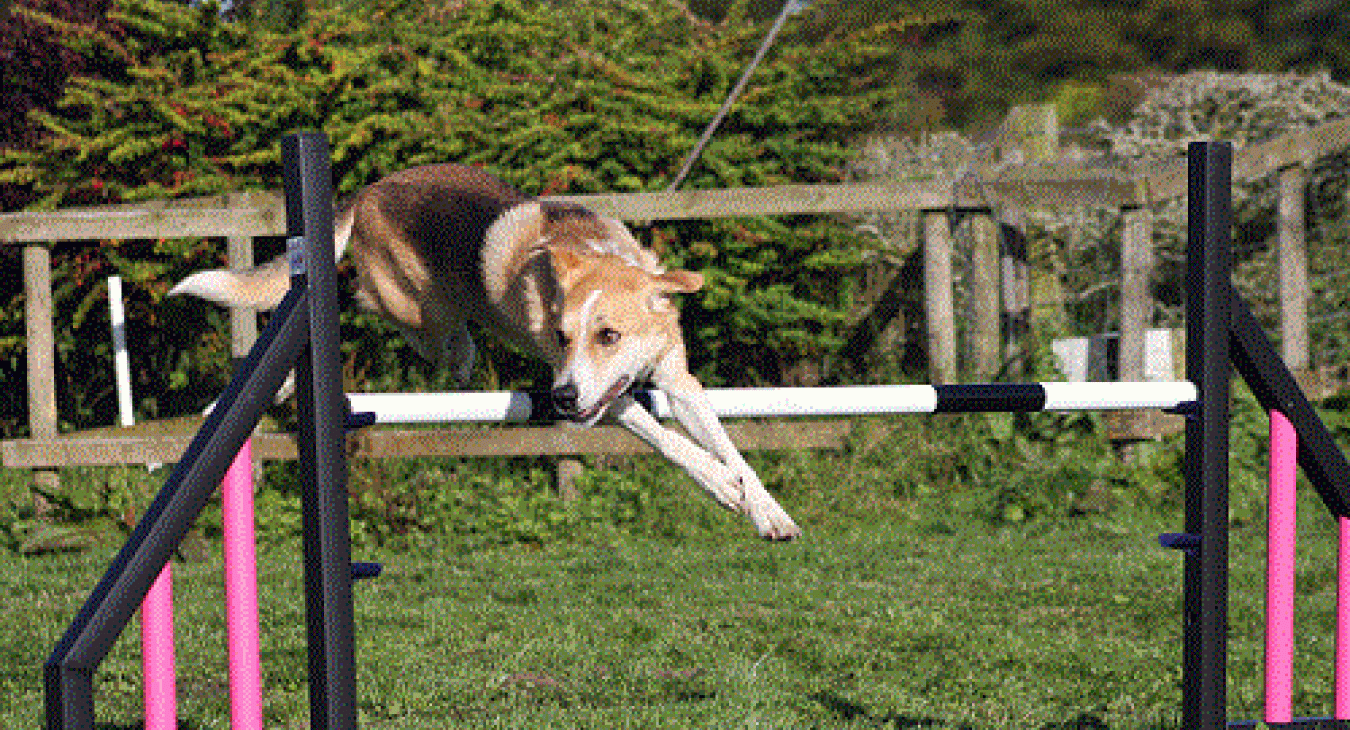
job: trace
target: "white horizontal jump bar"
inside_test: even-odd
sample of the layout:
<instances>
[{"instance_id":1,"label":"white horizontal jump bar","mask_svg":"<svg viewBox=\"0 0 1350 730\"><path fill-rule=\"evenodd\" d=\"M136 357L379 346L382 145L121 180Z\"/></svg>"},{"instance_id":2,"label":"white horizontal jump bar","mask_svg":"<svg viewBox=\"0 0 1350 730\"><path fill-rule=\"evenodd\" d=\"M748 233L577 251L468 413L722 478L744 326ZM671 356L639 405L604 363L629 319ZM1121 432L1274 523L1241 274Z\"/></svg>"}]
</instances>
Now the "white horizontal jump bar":
<instances>
[{"instance_id":1,"label":"white horizontal jump bar","mask_svg":"<svg viewBox=\"0 0 1350 730\"><path fill-rule=\"evenodd\" d=\"M722 417L783 417L881 415L885 414L984 411L1052 411L1166 409L1197 400L1197 390L1191 382L1097 382L931 386L927 385L890 385L823 387L710 389L705 392L715 412ZM494 391L488 392L424 393L350 393L352 412L373 412L377 423L525 422L537 411L531 393ZM668 397L658 390L643 394L655 416L667 418L672 416Z\"/></svg>"},{"instance_id":2,"label":"white horizontal jump bar","mask_svg":"<svg viewBox=\"0 0 1350 730\"><path fill-rule=\"evenodd\" d=\"M399 423L501 422L511 423L528 421L532 412L532 398L529 393L502 391L471 391L467 392L373 393L348 393L352 413L374 412L376 424Z\"/></svg>"},{"instance_id":3,"label":"white horizontal jump bar","mask_svg":"<svg viewBox=\"0 0 1350 730\"><path fill-rule=\"evenodd\" d=\"M1191 381L1143 381L1137 382L1049 382L1041 383L1046 393L1045 411L1164 409L1175 408L1182 404L1196 401L1199 397L1196 387Z\"/></svg>"},{"instance_id":4,"label":"white horizontal jump bar","mask_svg":"<svg viewBox=\"0 0 1350 730\"><path fill-rule=\"evenodd\" d=\"M706 389L705 393L718 417L747 417L844 416L934 412L937 404L937 393L931 385L878 385L869 386L746 388ZM651 412L660 419L673 417L668 397L663 391L653 390L649 392Z\"/></svg>"}]
</instances>

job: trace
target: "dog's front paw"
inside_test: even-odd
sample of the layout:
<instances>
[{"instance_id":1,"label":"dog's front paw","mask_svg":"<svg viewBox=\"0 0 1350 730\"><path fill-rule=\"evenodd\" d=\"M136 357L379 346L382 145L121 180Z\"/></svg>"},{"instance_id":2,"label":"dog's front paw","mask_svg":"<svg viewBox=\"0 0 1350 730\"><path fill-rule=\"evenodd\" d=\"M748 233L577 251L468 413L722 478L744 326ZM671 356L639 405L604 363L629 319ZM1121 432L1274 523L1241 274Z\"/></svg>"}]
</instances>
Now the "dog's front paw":
<instances>
[{"instance_id":1,"label":"dog's front paw","mask_svg":"<svg viewBox=\"0 0 1350 730\"><path fill-rule=\"evenodd\" d=\"M801 536L801 530L794 521L762 484L755 473L747 467L736 477L742 486L744 496L742 510L751 520L760 537L768 540L781 541L791 540Z\"/></svg>"},{"instance_id":2,"label":"dog's front paw","mask_svg":"<svg viewBox=\"0 0 1350 730\"><path fill-rule=\"evenodd\" d=\"M793 520L762 484L755 472L747 464L739 468L729 467L719 461L711 460L694 475L706 491L724 507L748 517L762 539L777 541L787 541L801 536L802 532Z\"/></svg>"},{"instance_id":3,"label":"dog's front paw","mask_svg":"<svg viewBox=\"0 0 1350 730\"><path fill-rule=\"evenodd\" d=\"M724 464L708 456L689 470L690 475L699 483L700 487L721 506L736 513L746 513L746 507L744 487L740 478L735 472Z\"/></svg>"},{"instance_id":4,"label":"dog's front paw","mask_svg":"<svg viewBox=\"0 0 1350 730\"><path fill-rule=\"evenodd\" d=\"M753 505L748 503L746 511L761 538L774 541L786 541L796 539L802 535L802 531L780 505L770 497L769 503Z\"/></svg>"}]
</instances>

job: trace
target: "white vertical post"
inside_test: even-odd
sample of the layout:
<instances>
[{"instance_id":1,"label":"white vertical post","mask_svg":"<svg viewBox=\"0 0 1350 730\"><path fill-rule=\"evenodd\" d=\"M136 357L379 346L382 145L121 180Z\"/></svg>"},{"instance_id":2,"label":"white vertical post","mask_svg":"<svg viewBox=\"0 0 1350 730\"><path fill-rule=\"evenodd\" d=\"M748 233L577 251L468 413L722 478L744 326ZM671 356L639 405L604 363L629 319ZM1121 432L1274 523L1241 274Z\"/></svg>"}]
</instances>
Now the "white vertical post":
<instances>
[{"instance_id":1,"label":"white vertical post","mask_svg":"<svg viewBox=\"0 0 1350 730\"><path fill-rule=\"evenodd\" d=\"M119 421L121 426L126 427L134 425L134 413L126 332L122 280L120 276L110 276L108 280L108 295L109 299L111 332L114 352L114 370L119 408Z\"/></svg>"}]
</instances>

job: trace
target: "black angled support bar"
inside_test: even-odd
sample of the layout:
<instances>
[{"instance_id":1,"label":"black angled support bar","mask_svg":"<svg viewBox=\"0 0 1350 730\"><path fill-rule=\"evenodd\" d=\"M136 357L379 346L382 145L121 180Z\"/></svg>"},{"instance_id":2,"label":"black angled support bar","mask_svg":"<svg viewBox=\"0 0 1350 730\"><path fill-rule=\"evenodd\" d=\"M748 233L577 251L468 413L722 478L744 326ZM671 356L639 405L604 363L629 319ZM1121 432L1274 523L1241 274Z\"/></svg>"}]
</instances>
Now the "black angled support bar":
<instances>
[{"instance_id":1,"label":"black angled support bar","mask_svg":"<svg viewBox=\"0 0 1350 730\"><path fill-rule=\"evenodd\" d=\"M93 674L144 599L153 582L220 483L231 462L284 381L307 337L308 295L304 290L289 291L168 479L52 653L44 668L46 727L50 730L90 730L94 729Z\"/></svg>"},{"instance_id":2,"label":"black angled support bar","mask_svg":"<svg viewBox=\"0 0 1350 730\"><path fill-rule=\"evenodd\" d=\"M1288 418L1298 434L1298 463L1333 515L1350 517L1350 465L1272 344L1246 305L1229 287L1232 304L1230 346L1233 363L1264 408L1281 412Z\"/></svg>"}]
</instances>

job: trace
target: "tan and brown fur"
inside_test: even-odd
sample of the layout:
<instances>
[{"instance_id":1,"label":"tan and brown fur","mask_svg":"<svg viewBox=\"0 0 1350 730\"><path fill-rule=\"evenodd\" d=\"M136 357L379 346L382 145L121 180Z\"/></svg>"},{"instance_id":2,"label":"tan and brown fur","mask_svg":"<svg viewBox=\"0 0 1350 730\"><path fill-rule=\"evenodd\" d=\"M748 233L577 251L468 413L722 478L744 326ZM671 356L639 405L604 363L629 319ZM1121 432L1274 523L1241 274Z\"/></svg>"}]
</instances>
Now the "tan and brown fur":
<instances>
[{"instance_id":1,"label":"tan and brown fur","mask_svg":"<svg viewBox=\"0 0 1350 730\"><path fill-rule=\"evenodd\" d=\"M362 190L336 217L335 240L339 257L349 247L355 266L360 303L394 323L422 355L466 384L476 355L468 321L533 353L552 367L554 406L572 422L588 427L605 416L624 426L683 469L722 506L745 513L765 539L790 539L800 534L797 526L766 489L729 439L696 380L689 372L673 295L696 292L704 281L698 273L667 269L618 222L569 203L527 198L487 172L460 165L435 165L398 172ZM289 284L286 265L279 260L246 272L210 271L191 275L169 293L190 294L228 305L268 309L278 304ZM633 385L649 381L668 395L673 413L693 440L664 427L628 394Z\"/></svg>"}]
</instances>

